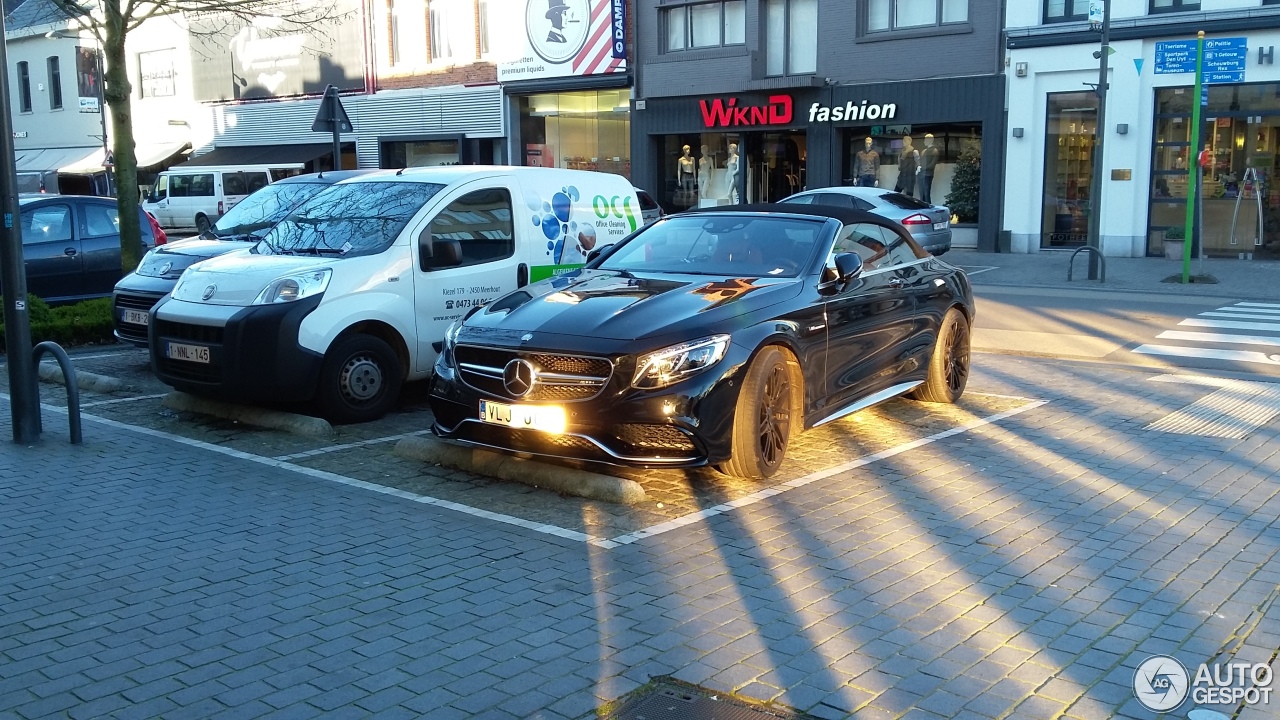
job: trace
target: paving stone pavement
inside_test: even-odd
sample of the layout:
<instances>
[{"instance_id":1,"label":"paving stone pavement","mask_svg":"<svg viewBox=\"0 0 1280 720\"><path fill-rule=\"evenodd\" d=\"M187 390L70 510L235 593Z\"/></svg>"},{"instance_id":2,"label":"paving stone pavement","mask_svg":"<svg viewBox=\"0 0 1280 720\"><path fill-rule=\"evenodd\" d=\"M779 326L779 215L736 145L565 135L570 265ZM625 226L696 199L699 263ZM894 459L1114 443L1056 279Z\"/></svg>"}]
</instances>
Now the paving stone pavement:
<instances>
[{"instance_id":1,"label":"paving stone pavement","mask_svg":"<svg viewBox=\"0 0 1280 720\"><path fill-rule=\"evenodd\" d=\"M1153 717L1132 698L1133 668L1150 654L1172 654L1190 667L1210 659L1253 658L1274 664L1280 641L1280 446L1276 421L1240 441L1145 431L1145 425L1207 393L1205 387L1149 382L1150 370L982 355L971 389L1048 400L1039 407L655 536L608 549L113 426L89 423L85 447L65 445L65 415L45 412L46 438L36 447L0 446L0 718L387 717L578 718L661 675L796 708L824 718ZM1244 720L1277 716L1276 706L1243 710ZM528 493L529 502L561 503L553 494ZM0 439L12 433L4 411Z\"/></svg>"}]
</instances>

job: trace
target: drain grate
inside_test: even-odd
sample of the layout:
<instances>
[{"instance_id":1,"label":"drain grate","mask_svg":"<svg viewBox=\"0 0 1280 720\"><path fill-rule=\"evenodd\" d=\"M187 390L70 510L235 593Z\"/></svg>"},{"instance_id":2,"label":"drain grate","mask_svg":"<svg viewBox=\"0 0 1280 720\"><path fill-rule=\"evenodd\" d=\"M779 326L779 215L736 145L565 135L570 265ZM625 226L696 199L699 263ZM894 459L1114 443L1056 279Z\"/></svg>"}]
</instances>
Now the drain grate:
<instances>
[{"instance_id":1,"label":"drain grate","mask_svg":"<svg viewBox=\"0 0 1280 720\"><path fill-rule=\"evenodd\" d=\"M1280 385L1218 378L1202 378L1183 376L1161 376L1153 379L1157 381L1217 386L1219 389L1180 409L1148 425L1145 429L1175 434L1241 439L1268 423L1280 412Z\"/></svg>"},{"instance_id":2,"label":"drain grate","mask_svg":"<svg viewBox=\"0 0 1280 720\"><path fill-rule=\"evenodd\" d=\"M818 720L812 716L773 706L758 706L698 687L669 680L663 680L640 692L621 705L617 711L607 716L607 720Z\"/></svg>"}]
</instances>

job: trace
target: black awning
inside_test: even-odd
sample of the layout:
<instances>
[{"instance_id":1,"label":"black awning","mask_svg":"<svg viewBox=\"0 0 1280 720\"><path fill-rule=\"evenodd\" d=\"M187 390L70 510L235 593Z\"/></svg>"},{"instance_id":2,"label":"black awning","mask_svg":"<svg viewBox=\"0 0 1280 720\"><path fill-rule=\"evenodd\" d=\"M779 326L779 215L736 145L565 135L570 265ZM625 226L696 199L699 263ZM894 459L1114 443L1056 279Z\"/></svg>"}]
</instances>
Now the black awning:
<instances>
[{"instance_id":1,"label":"black awning","mask_svg":"<svg viewBox=\"0 0 1280 720\"><path fill-rule=\"evenodd\" d=\"M176 167L227 165L267 165L285 163L305 163L332 153L332 143L315 143L262 146L220 146L209 152L193 158Z\"/></svg>"}]
</instances>

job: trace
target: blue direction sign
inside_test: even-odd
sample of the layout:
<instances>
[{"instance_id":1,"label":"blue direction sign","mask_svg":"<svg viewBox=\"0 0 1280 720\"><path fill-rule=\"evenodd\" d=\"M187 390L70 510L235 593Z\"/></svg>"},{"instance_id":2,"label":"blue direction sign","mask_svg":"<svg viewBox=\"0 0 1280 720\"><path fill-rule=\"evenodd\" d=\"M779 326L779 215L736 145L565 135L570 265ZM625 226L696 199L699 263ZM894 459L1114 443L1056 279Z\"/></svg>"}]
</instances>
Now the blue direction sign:
<instances>
[{"instance_id":1,"label":"blue direction sign","mask_svg":"<svg viewBox=\"0 0 1280 720\"><path fill-rule=\"evenodd\" d=\"M1224 38L1206 39L1203 64L1205 82L1211 84L1244 82L1248 55L1247 38L1240 38Z\"/></svg>"},{"instance_id":2,"label":"blue direction sign","mask_svg":"<svg viewBox=\"0 0 1280 720\"><path fill-rule=\"evenodd\" d=\"M1157 42L1155 52L1155 74L1195 73L1196 68L1197 40L1180 40L1174 41Z\"/></svg>"}]
</instances>

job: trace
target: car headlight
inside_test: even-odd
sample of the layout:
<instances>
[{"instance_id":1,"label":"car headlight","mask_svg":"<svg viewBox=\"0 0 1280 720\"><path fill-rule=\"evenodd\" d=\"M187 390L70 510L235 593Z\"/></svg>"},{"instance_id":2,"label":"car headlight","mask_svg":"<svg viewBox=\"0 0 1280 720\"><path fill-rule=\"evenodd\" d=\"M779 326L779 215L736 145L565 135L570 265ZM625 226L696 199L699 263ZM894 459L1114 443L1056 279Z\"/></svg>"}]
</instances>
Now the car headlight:
<instances>
[{"instance_id":1,"label":"car headlight","mask_svg":"<svg viewBox=\"0 0 1280 720\"><path fill-rule=\"evenodd\" d=\"M451 367L456 367L455 363L454 350L458 336L462 327L462 320L455 320L446 330L443 341L441 355L446 366Z\"/></svg>"},{"instance_id":2,"label":"car headlight","mask_svg":"<svg viewBox=\"0 0 1280 720\"><path fill-rule=\"evenodd\" d=\"M652 389L661 388L678 382L709 368L723 358L730 342L730 335L717 335L712 337L680 344L640 356L632 386L641 389Z\"/></svg>"},{"instance_id":3,"label":"car headlight","mask_svg":"<svg viewBox=\"0 0 1280 720\"><path fill-rule=\"evenodd\" d=\"M332 273L330 269L322 269L281 277L271 282L254 301L253 305L262 305L292 302L323 293L327 289Z\"/></svg>"}]
</instances>

